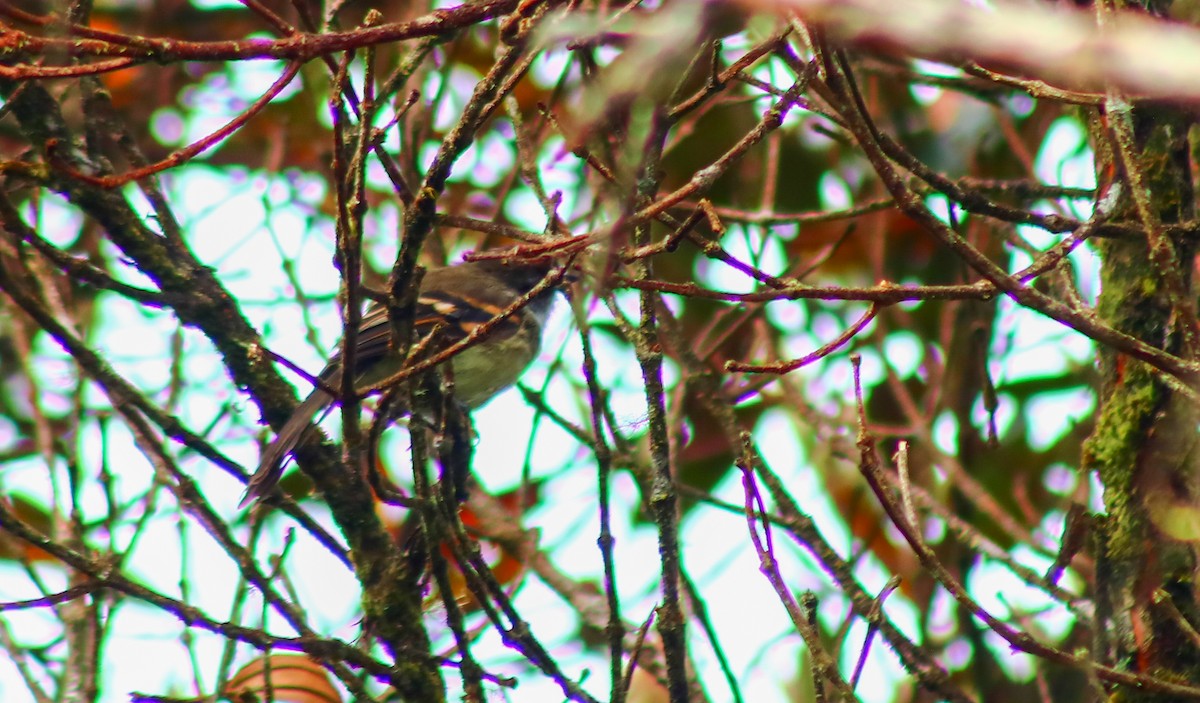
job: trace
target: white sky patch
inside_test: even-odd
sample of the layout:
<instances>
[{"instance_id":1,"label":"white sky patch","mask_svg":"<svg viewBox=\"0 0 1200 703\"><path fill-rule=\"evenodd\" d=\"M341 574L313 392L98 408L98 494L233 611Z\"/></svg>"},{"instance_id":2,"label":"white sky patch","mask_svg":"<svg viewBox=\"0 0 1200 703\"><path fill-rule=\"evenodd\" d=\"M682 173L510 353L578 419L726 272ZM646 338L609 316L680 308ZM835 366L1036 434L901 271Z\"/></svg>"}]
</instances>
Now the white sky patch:
<instances>
[{"instance_id":1,"label":"white sky patch","mask_svg":"<svg viewBox=\"0 0 1200 703\"><path fill-rule=\"evenodd\" d=\"M1041 393L1029 399L1024 410L1027 416L1029 446L1034 451L1043 451L1054 445L1066 431L1092 414L1095 410L1095 394L1090 388L1082 387L1056 392Z\"/></svg>"},{"instance_id":2,"label":"white sky patch","mask_svg":"<svg viewBox=\"0 0 1200 703\"><path fill-rule=\"evenodd\" d=\"M1035 624L1039 638L1057 640L1066 635L1073 623L1073 618L1067 610L1040 589L1030 586L1004 565L986 558L971 573L967 586L969 594L988 612L1001 619L1012 618L1027 625ZM1043 555L1037 554L1019 545L1013 552L1013 556L1020 563L1042 573L1049 568L1051 561Z\"/></svg>"},{"instance_id":3,"label":"white sky patch","mask_svg":"<svg viewBox=\"0 0 1200 703\"><path fill-rule=\"evenodd\" d=\"M911 376L920 370L924 357L922 343L913 333L906 331L896 331L888 334L883 344L883 354L891 367L902 380Z\"/></svg>"},{"instance_id":4,"label":"white sky patch","mask_svg":"<svg viewBox=\"0 0 1200 703\"><path fill-rule=\"evenodd\" d=\"M920 59L912 61L914 67L919 73L936 77L959 77L963 75L961 71L948 65ZM914 98L919 104L928 106L940 99L944 91L938 86L913 83L909 89Z\"/></svg>"},{"instance_id":5,"label":"white sky patch","mask_svg":"<svg viewBox=\"0 0 1200 703\"><path fill-rule=\"evenodd\" d=\"M1019 409L1014 399L1010 394L1002 393L997 393L995 400L997 405L992 413L984 405L984 400L982 395L977 396L972 406L971 416L973 425L985 431L990 421L994 421L997 437L1003 439L1017 417Z\"/></svg>"},{"instance_id":6,"label":"white sky patch","mask_svg":"<svg viewBox=\"0 0 1200 703\"><path fill-rule=\"evenodd\" d=\"M1075 488L1079 480L1079 475L1074 468L1062 463L1055 463L1048 467L1043 476L1043 485L1050 491L1059 495L1069 495Z\"/></svg>"},{"instance_id":7,"label":"white sky patch","mask_svg":"<svg viewBox=\"0 0 1200 703\"><path fill-rule=\"evenodd\" d=\"M773 238L764 239L762 229L758 227L734 225L729 227L720 243L733 258L755 266L770 275L780 275L788 265L781 242ZM747 293L757 289L759 282L725 263L701 257L696 264L697 281L703 286L734 293Z\"/></svg>"},{"instance_id":8,"label":"white sky patch","mask_svg":"<svg viewBox=\"0 0 1200 703\"><path fill-rule=\"evenodd\" d=\"M462 170L465 179L469 176L470 182L480 188L489 188L497 184L515 168L516 158L516 147L512 140L503 138L490 130L480 141L474 143L458 161L468 167Z\"/></svg>"},{"instance_id":9,"label":"white sky patch","mask_svg":"<svg viewBox=\"0 0 1200 703\"><path fill-rule=\"evenodd\" d=\"M1088 145L1086 134L1077 120L1069 117L1063 117L1056 120L1051 126L1042 142L1035 164L1035 170L1039 179L1047 183L1071 187L1092 188L1096 187L1094 154Z\"/></svg>"},{"instance_id":10,"label":"white sky patch","mask_svg":"<svg viewBox=\"0 0 1200 703\"><path fill-rule=\"evenodd\" d=\"M1014 303L1008 296L1001 296L999 301L997 334L993 345L992 360L996 368L996 385L1031 378L1037 378L1062 373L1068 366L1089 363L1095 358L1091 340L1060 323Z\"/></svg>"},{"instance_id":11,"label":"white sky patch","mask_svg":"<svg viewBox=\"0 0 1200 703\"><path fill-rule=\"evenodd\" d=\"M950 200L944 195L937 193L926 196L925 203L931 213L948 225L951 224L950 219ZM957 210L955 214L958 219L961 222L965 214Z\"/></svg>"},{"instance_id":12,"label":"white sky patch","mask_svg":"<svg viewBox=\"0 0 1200 703\"><path fill-rule=\"evenodd\" d=\"M177 145L181 144L186 126L185 119L182 113L173 107L164 107L155 110L151 117L150 131L159 142L168 145Z\"/></svg>"},{"instance_id":13,"label":"white sky patch","mask_svg":"<svg viewBox=\"0 0 1200 703\"><path fill-rule=\"evenodd\" d=\"M765 315L772 326L783 331L806 329L808 315L805 301L775 301L764 306Z\"/></svg>"},{"instance_id":14,"label":"white sky patch","mask_svg":"<svg viewBox=\"0 0 1200 703\"><path fill-rule=\"evenodd\" d=\"M57 247L66 247L72 244L78 233L82 218L79 211L64 206L61 198L56 195L52 197L39 198L36 213L32 205L26 204L23 213L27 221L38 226L38 233L49 242Z\"/></svg>"},{"instance_id":15,"label":"white sky patch","mask_svg":"<svg viewBox=\"0 0 1200 703\"><path fill-rule=\"evenodd\" d=\"M823 208L827 210L840 210L849 208L853 199L846 181L837 173L833 171L827 171L821 174L818 183L818 191L820 195Z\"/></svg>"},{"instance_id":16,"label":"white sky patch","mask_svg":"<svg viewBox=\"0 0 1200 703\"><path fill-rule=\"evenodd\" d=\"M434 128L439 131L450 130L459 120L463 110L481 77L477 72L458 63L450 68L448 78L445 70L430 73L422 94L427 100L439 96L434 119ZM443 87L443 80L449 84Z\"/></svg>"},{"instance_id":17,"label":"white sky patch","mask_svg":"<svg viewBox=\"0 0 1200 703\"><path fill-rule=\"evenodd\" d=\"M555 85L560 81L564 71L568 70L569 64L572 78L578 78L578 67L572 60L571 52L564 49L554 48L540 53L535 59L530 69L530 74L540 85L547 86Z\"/></svg>"},{"instance_id":18,"label":"white sky patch","mask_svg":"<svg viewBox=\"0 0 1200 703\"><path fill-rule=\"evenodd\" d=\"M951 412L946 411L941 413L933 423L932 432L934 442L938 449L946 454L953 455L957 453L959 430L958 423Z\"/></svg>"}]
</instances>

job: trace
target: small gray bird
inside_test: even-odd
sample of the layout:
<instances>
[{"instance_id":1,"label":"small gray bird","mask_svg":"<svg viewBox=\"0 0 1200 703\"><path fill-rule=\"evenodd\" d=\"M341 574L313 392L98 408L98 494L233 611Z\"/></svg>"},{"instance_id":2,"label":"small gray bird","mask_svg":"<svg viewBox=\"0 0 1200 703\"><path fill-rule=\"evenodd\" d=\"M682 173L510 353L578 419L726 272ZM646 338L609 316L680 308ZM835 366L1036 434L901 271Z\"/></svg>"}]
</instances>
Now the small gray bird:
<instances>
[{"instance_id":1,"label":"small gray bird","mask_svg":"<svg viewBox=\"0 0 1200 703\"><path fill-rule=\"evenodd\" d=\"M418 340L441 324L440 340L447 345L465 338L476 328L495 319L554 272L558 264L551 258L532 260L485 259L429 270L422 280L414 315L414 331ZM484 338L451 358L456 398L470 408L478 407L514 383L537 356L545 323L557 286L551 286L538 293L516 312L497 322ZM264 450L258 468L249 481L239 508L268 494L282 475L284 457L293 451L316 415L330 406L336 399L325 388L340 388L342 369L340 356L336 353L318 377L324 382L310 393L279 431L275 440ZM355 388L365 390L402 370L403 360L393 350L387 308L373 305L361 319L355 346Z\"/></svg>"}]
</instances>

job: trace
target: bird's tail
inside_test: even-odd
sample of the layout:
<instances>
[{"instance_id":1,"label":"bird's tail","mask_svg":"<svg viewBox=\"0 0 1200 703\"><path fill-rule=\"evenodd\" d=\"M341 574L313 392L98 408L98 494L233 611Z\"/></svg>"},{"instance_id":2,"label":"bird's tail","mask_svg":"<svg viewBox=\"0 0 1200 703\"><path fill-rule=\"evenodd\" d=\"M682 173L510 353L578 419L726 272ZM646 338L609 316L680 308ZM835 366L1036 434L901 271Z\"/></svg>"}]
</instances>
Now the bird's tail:
<instances>
[{"instance_id":1,"label":"bird's tail","mask_svg":"<svg viewBox=\"0 0 1200 703\"><path fill-rule=\"evenodd\" d=\"M250 503L268 494L278 482L282 474L284 459L297 445L317 414L327 408L333 402L333 396L318 387L300 404L279 432L276 438L264 451L257 469L247 484L247 488L239 504L239 508L243 508Z\"/></svg>"}]
</instances>

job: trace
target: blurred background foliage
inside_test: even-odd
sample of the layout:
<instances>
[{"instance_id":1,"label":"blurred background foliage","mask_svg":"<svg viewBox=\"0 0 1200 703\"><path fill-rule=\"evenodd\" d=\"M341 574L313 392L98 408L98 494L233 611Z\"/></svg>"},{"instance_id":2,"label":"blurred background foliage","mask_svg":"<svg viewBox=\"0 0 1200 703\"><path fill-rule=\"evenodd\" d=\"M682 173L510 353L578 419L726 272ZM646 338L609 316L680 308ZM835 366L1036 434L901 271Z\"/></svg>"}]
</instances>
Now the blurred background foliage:
<instances>
[{"instance_id":1,"label":"blurred background foliage","mask_svg":"<svg viewBox=\"0 0 1200 703\"><path fill-rule=\"evenodd\" d=\"M197 61L184 45L400 25L442 10L419 2L135 2L1 5L4 24L37 37L88 38L139 48L129 37L169 38L155 58L93 76L4 80L0 148L5 164L0 345L0 491L11 519L114 566L130 580L202 609L212 618L294 635L261 601L178 486L193 478L208 511L248 546L320 636L361 643L366 656L383 657L361 628L353 574L319 549L309 526L284 515L238 515L239 482L173 428L130 429L129 407L154 406L244 469L270 434L260 423L260 396L215 342L226 328L189 319L136 252L116 242L88 191L120 192L143 226L207 269L272 351L313 374L341 334L335 247L354 174L363 173L363 283L383 288L404 236L405 211L447 138L466 123L473 135L436 200L436 229L421 247L425 264L454 262L463 252L576 235L585 276L558 311L539 361L518 390L477 415L476 475L537 548L526 551L462 517L491 550L485 557L566 674L545 674L490 630L460 575L453 599L428 589L426 624L439 656L459 658L439 599L461 600L483 669L520 680L520 689L484 682L495 700L561 700L568 678L599 699L613 695L603 626L579 605L613 579L630 634L661 600L652 415L637 352L640 288L656 290L670 469L676 482L693 700L815 700L812 658L778 591L763 580L742 512L746 450L730 433L730 417L842 562L833 564L771 494L765 509L776 518L774 554L791 594L811 593L820 641L863 700L1094 700L1096 675L1017 651L949 595L914 555L862 478L857 437L868 432L889 466L903 460L925 541L942 564L995 616L1062 653L1091 648L1095 629L1074 604L1091 599L1095 563L1086 558L1049 580L1070 512L1104 510L1095 477L1080 468L1080 444L1093 431L1098 379L1090 339L1003 296L970 291L981 275L896 204L860 144L821 62L822 28L769 3L493 3L528 19L486 18L422 37L312 54L270 102L193 159L172 156L244 113L286 69L282 53ZM941 181L905 166L904 179L931 213L1007 273L1022 270L1091 215L1096 181L1090 134L1103 91L1028 88L1023 76L867 39L841 47L874 124ZM54 699L77 676L94 683L99 700L255 691L254 641L218 627L187 629L177 607L99 586L69 601L91 614L21 606L1 615L3 700ZM2 600L38 599L96 579L20 535L9 521L0 532ZM23 92L44 91L73 150L96 176L173 160L143 180L105 187L56 169L53 152L11 109ZM1087 242L1032 285L1059 300L1095 305L1099 262ZM492 113L464 123L475 89L514 45L531 60ZM849 574L921 654L905 659L869 627L843 577ZM615 574L600 561L596 475L610 451ZM54 45L6 53L4 66L81 66L98 59ZM414 490L406 432L385 436L380 466L403 490ZM731 372L727 363L773 364L813 354L873 312L863 330L788 374ZM116 391L56 340L75 334L141 397ZM369 675L334 672L342 681L311 701L395 694ZM296 470L281 485L326 530L338 523ZM363 100L370 95L377 153L350 167ZM639 674L627 700L666 700L662 682ZM16 300L22 290L68 331L56 333ZM403 550L406 510L379 509ZM164 650L161 668L132 664L150 641ZM658 216L627 225L640 209L679 190ZM855 409L854 360L861 359L865 425ZM912 295L871 306L892 286L912 286ZM556 584L533 561L553 562L565 582ZM472 695L445 666L451 696ZM776 126L763 117L781 99L788 109ZM604 419L605 447L596 442L593 409ZM1037 225L1054 216L1075 225L1052 231ZM922 680L912 660L943 673ZM589 372L581 339L596 359Z\"/></svg>"}]
</instances>

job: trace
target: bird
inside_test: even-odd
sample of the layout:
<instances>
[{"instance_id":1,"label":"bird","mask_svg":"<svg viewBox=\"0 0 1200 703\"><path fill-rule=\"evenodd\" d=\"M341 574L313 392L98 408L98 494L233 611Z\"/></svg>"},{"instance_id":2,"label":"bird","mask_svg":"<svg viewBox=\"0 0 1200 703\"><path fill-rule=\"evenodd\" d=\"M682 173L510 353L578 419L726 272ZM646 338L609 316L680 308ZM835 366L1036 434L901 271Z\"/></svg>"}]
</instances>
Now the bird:
<instances>
[{"instance_id":1,"label":"bird","mask_svg":"<svg viewBox=\"0 0 1200 703\"><path fill-rule=\"evenodd\" d=\"M455 384L455 398L469 408L479 407L503 390L513 385L537 355L546 320L552 307L554 293L565 283L574 279L555 258L543 257L535 259L483 258L428 270L420 283L412 324L417 340L436 332L442 345L461 341L482 325L493 325L479 341L450 358ZM239 505L239 509L268 495L281 477L286 456L295 449L318 413L326 411L337 399L327 390L341 387L343 370L339 351L334 353L319 375L320 383L300 404L262 454ZM405 364L392 345L391 327L386 306L374 304L362 315L355 341L355 389L361 393L402 370ZM499 320L505 311L526 297L543 281L550 283L533 295L520 308Z\"/></svg>"}]
</instances>

